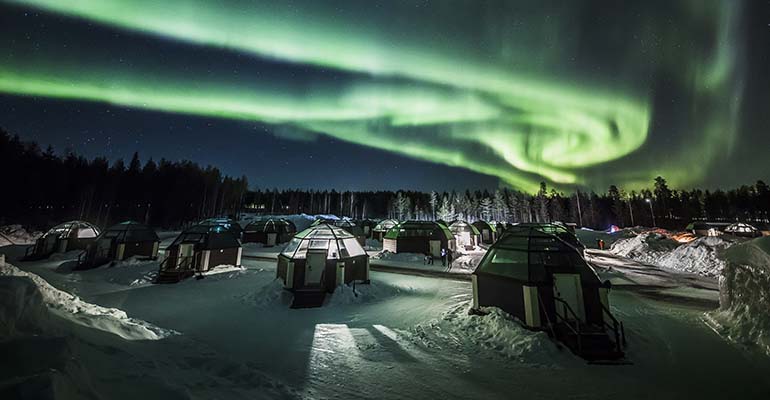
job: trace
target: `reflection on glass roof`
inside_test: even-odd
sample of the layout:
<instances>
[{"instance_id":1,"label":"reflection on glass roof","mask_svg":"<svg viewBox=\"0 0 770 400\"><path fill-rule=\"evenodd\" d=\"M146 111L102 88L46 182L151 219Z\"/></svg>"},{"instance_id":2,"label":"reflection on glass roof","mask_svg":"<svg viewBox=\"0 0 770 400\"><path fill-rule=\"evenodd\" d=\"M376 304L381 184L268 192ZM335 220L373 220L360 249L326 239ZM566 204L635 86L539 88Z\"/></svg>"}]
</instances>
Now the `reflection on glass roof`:
<instances>
[{"instance_id":1,"label":"reflection on glass roof","mask_svg":"<svg viewBox=\"0 0 770 400\"><path fill-rule=\"evenodd\" d=\"M296 259L301 259L305 258L308 251L314 252L319 251L326 252L328 259L342 259L366 254L363 248L358 242L353 235L341 228L324 223L311 227L297 234L289 243L281 254L289 258Z\"/></svg>"}]
</instances>

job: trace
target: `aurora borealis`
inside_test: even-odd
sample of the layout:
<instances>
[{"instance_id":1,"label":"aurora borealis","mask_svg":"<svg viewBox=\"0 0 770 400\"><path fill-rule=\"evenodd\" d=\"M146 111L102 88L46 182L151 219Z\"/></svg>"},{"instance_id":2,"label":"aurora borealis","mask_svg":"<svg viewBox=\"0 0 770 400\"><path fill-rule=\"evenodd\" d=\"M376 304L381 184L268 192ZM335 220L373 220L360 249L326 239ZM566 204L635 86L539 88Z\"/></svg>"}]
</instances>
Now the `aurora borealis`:
<instances>
[{"instance_id":1,"label":"aurora borealis","mask_svg":"<svg viewBox=\"0 0 770 400\"><path fill-rule=\"evenodd\" d=\"M0 37L0 92L13 98L47 98L57 102L108 104L164 113L260 123L270 127L269 132L287 140L314 141L318 135L439 165L457 167L499 178L500 184L533 191L541 180L568 190L575 187L601 188L612 183L632 188L647 184L654 176L663 175L675 186L721 183L742 173L736 170L720 174L721 165L743 155L742 148L757 129L747 129L742 111L747 91L746 6L740 1L684 1L636 2L622 5L601 1L537 2L487 1L275 2L180 0L155 1L147 0L13 0L1 2L7 27ZM51 20L42 28L19 22L19 16L32 11ZM31 31L35 41L22 40ZM94 25L102 35L92 36Z\"/></svg>"}]
</instances>

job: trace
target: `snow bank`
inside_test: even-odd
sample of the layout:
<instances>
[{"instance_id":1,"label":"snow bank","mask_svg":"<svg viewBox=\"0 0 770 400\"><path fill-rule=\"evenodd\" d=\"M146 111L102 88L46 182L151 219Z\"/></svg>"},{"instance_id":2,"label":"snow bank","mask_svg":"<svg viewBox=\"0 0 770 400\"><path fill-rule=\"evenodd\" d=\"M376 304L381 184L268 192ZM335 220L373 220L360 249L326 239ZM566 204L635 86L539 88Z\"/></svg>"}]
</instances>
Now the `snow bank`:
<instances>
[{"instance_id":1,"label":"snow bank","mask_svg":"<svg viewBox=\"0 0 770 400\"><path fill-rule=\"evenodd\" d=\"M611 245L610 252L617 255L633 259L637 261L653 264L661 257L678 246L678 243L661 234L654 232L645 232L631 237L618 240Z\"/></svg>"},{"instance_id":2,"label":"snow bank","mask_svg":"<svg viewBox=\"0 0 770 400\"><path fill-rule=\"evenodd\" d=\"M14 276L2 275L0 279L0 352L2 359L0 366L0 392L4 398L67 399L73 398L94 399L99 398L91 386L91 380L87 371L79 362L80 356L74 352L71 337L58 336L42 294L36 282L25 276Z\"/></svg>"},{"instance_id":3,"label":"snow bank","mask_svg":"<svg viewBox=\"0 0 770 400\"><path fill-rule=\"evenodd\" d=\"M718 277L725 265L725 261L721 259L721 254L728 248L734 245L737 241L720 237L702 237L683 244L673 240L667 235L656 232L644 232L632 237L616 241L610 248L611 253L645 263L659 266L679 271L688 272L710 277Z\"/></svg>"},{"instance_id":4,"label":"snow bank","mask_svg":"<svg viewBox=\"0 0 770 400\"><path fill-rule=\"evenodd\" d=\"M116 262L106 267L102 267L92 270L81 272L85 274L95 274L97 273L105 275L105 280L111 283L129 286L143 286L152 284L157 276L159 268L159 261L138 259L134 257L125 260Z\"/></svg>"},{"instance_id":5,"label":"snow bank","mask_svg":"<svg viewBox=\"0 0 770 400\"><path fill-rule=\"evenodd\" d=\"M44 327L48 325L48 314L42 296L33 281L25 277L9 276L0 276L0 322L0 338L6 338L16 336L20 334L38 334L45 330Z\"/></svg>"},{"instance_id":6,"label":"snow bank","mask_svg":"<svg viewBox=\"0 0 770 400\"><path fill-rule=\"evenodd\" d=\"M8 225L0 227L0 247L8 245L33 244L42 234L42 232L29 232L20 225Z\"/></svg>"},{"instance_id":7,"label":"snow bank","mask_svg":"<svg viewBox=\"0 0 770 400\"><path fill-rule=\"evenodd\" d=\"M476 268L486 253L485 251L475 251L463 254L453 260L448 272L462 273L469 274L473 272Z\"/></svg>"},{"instance_id":8,"label":"snow bank","mask_svg":"<svg viewBox=\"0 0 770 400\"><path fill-rule=\"evenodd\" d=\"M735 246L725 251L724 257L726 262L720 282L720 310L710 316L721 325L720 330L731 339L740 343L757 345L770 356L770 237L762 237Z\"/></svg>"},{"instance_id":9,"label":"snow bank","mask_svg":"<svg viewBox=\"0 0 770 400\"><path fill-rule=\"evenodd\" d=\"M681 245L671 251L659 257L655 264L668 268L697 274L712 277L718 277L725 266L725 261L720 258L720 254L735 243L723 239L719 237L702 237Z\"/></svg>"},{"instance_id":10,"label":"snow bank","mask_svg":"<svg viewBox=\"0 0 770 400\"><path fill-rule=\"evenodd\" d=\"M128 340L158 340L176 333L174 331L163 329L141 320L129 318L125 312L119 309L103 307L83 301L78 297L55 288L38 275L23 271L12 265L5 263L0 266L0 276L17 276L26 277L32 280L41 294L44 302L51 311L64 318L79 324L114 334Z\"/></svg>"},{"instance_id":11,"label":"snow bank","mask_svg":"<svg viewBox=\"0 0 770 400\"><path fill-rule=\"evenodd\" d=\"M241 300L246 304L255 306L260 309L277 307L280 308L286 308L291 305L293 298L293 294L284 288L281 280L276 278L270 282L270 283L259 288L254 292L241 297Z\"/></svg>"},{"instance_id":12,"label":"snow bank","mask_svg":"<svg viewBox=\"0 0 770 400\"><path fill-rule=\"evenodd\" d=\"M411 330L412 339L428 347L441 349L450 348L457 351L469 351L478 352L480 348L494 355L517 360L524 363L553 365L562 364L570 357L570 351L561 351L546 333L527 330L511 315L497 308L484 308L489 313L483 316L467 314L471 302L465 301L456 305L439 318L417 326Z\"/></svg>"},{"instance_id":13,"label":"snow bank","mask_svg":"<svg viewBox=\"0 0 770 400\"><path fill-rule=\"evenodd\" d=\"M228 265L222 264L224 265L218 265L212 268L207 271L202 273L202 275L207 276L230 273L229 277L233 277L241 273L246 271L246 268L242 266Z\"/></svg>"},{"instance_id":14,"label":"snow bank","mask_svg":"<svg viewBox=\"0 0 770 400\"><path fill-rule=\"evenodd\" d=\"M381 250L383 246L382 242L375 239L366 239L364 249L368 251L371 250Z\"/></svg>"},{"instance_id":15,"label":"snow bank","mask_svg":"<svg viewBox=\"0 0 770 400\"><path fill-rule=\"evenodd\" d=\"M384 250L372 256L371 258L375 259L398 262L423 264L425 256L424 254L414 253L393 253L387 250ZM440 258L434 258L434 262L438 261L440 265Z\"/></svg>"}]
</instances>

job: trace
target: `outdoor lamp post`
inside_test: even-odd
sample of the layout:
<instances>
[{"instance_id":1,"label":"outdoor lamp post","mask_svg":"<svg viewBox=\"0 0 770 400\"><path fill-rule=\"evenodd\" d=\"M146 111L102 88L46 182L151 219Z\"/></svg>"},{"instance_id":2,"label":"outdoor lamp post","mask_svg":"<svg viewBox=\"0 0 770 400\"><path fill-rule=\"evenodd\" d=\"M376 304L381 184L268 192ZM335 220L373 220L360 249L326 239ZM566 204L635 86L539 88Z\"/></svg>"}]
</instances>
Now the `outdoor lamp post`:
<instances>
[{"instance_id":1,"label":"outdoor lamp post","mask_svg":"<svg viewBox=\"0 0 770 400\"><path fill-rule=\"evenodd\" d=\"M650 198L646 198L645 200L646 202L649 206L652 219L653 227L657 226L656 225L655 216L653 211L652 202Z\"/></svg>"}]
</instances>

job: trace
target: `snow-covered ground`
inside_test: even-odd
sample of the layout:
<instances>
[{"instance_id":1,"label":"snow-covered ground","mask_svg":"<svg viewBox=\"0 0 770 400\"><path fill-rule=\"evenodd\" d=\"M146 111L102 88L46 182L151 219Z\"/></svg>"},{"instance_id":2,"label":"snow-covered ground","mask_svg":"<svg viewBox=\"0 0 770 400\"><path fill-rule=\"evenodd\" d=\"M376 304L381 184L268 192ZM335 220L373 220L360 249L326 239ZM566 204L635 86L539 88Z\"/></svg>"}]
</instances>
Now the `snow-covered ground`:
<instances>
[{"instance_id":1,"label":"snow-covered ground","mask_svg":"<svg viewBox=\"0 0 770 400\"><path fill-rule=\"evenodd\" d=\"M261 243L242 243L243 251L243 256L263 258L276 259L283 250L287 244L287 243L278 244L274 246L265 246Z\"/></svg>"},{"instance_id":2,"label":"snow-covered ground","mask_svg":"<svg viewBox=\"0 0 770 400\"><path fill-rule=\"evenodd\" d=\"M726 265L720 280L721 304L720 311L711 314L712 321L719 330L738 343L759 346L770 356L770 237L763 237L748 241L730 248L724 254Z\"/></svg>"},{"instance_id":3,"label":"snow-covered ground","mask_svg":"<svg viewBox=\"0 0 770 400\"><path fill-rule=\"evenodd\" d=\"M25 229L20 225L8 225L0 227L0 247L10 245L32 244L44 233L40 232L31 232Z\"/></svg>"},{"instance_id":4,"label":"snow-covered ground","mask_svg":"<svg viewBox=\"0 0 770 400\"><path fill-rule=\"evenodd\" d=\"M472 251L465 251L457 254L451 264L443 265L440 257L434 257L433 264L427 264L423 254L413 253L393 253L386 250L378 252L374 252L370 253L371 257L370 263L375 266L382 266L392 268L403 268L455 274L471 274L487 251L480 249Z\"/></svg>"},{"instance_id":5,"label":"snow-covered ground","mask_svg":"<svg viewBox=\"0 0 770 400\"><path fill-rule=\"evenodd\" d=\"M145 277L152 266L128 263L86 271L67 272L59 267L68 260L17 263L20 269L40 276L57 289L77 294L82 302L121 310L132 318L178 333L158 340L132 341L55 316L57 326L69 339L78 366L68 366L73 384L65 387L83 388L103 398L360 398L383 399L408 398L509 398L519 396L536 399L579 397L596 399L765 398L770 391L770 359L753 355L723 339L702 322L704 306L678 302L666 302L628 290L613 290L611 297L613 312L625 323L630 365L618 366L589 365L554 344L543 334L526 330L504 313L496 311L486 316L467 315L472 295L469 282L372 271L370 284L344 288L328 296L324 308L289 310L290 296L275 278L275 262L245 259L245 270L216 274L171 285L131 284ZM596 253L614 279L652 287L668 281L664 290L692 290L708 277L653 269L607 252ZM88 375L81 380L75 372L87 369ZM0 374L0 385L11 378Z\"/></svg>"},{"instance_id":6,"label":"snow-covered ground","mask_svg":"<svg viewBox=\"0 0 770 400\"><path fill-rule=\"evenodd\" d=\"M123 311L115 308L108 308L86 302L71 294L55 288L39 276L33 273L23 271L9 263L1 263L0 268L0 276L11 276L28 278L35 284L37 289L42 296L43 301L50 311L73 322L96 329L112 333L128 340L159 340L175 333L171 330L163 329L143 321L131 318Z\"/></svg>"}]
</instances>

